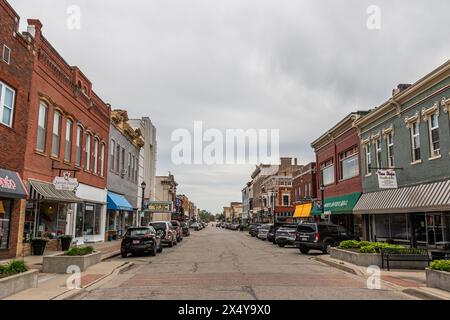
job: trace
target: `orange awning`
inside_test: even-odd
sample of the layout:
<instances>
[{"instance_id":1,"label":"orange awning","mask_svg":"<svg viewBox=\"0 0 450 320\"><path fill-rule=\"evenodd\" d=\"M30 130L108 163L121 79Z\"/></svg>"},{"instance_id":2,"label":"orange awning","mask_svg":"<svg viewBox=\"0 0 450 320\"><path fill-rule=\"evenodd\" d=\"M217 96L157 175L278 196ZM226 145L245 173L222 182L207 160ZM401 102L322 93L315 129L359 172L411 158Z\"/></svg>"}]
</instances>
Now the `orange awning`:
<instances>
[{"instance_id":1,"label":"orange awning","mask_svg":"<svg viewBox=\"0 0 450 320\"><path fill-rule=\"evenodd\" d=\"M308 203L308 204L297 205L294 214L293 218L307 218L311 216L312 203Z\"/></svg>"}]
</instances>

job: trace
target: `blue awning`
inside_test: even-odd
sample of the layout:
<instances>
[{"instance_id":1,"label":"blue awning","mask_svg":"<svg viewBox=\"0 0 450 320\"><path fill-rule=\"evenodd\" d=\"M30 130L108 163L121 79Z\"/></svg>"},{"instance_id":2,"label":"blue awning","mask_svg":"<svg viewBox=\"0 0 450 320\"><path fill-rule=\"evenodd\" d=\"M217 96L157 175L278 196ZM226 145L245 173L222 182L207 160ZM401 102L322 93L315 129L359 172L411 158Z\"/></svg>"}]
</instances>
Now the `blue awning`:
<instances>
[{"instance_id":1,"label":"blue awning","mask_svg":"<svg viewBox=\"0 0 450 320\"><path fill-rule=\"evenodd\" d=\"M112 210L133 211L133 207L131 205L123 195L121 195L108 191L107 196L107 210Z\"/></svg>"}]
</instances>

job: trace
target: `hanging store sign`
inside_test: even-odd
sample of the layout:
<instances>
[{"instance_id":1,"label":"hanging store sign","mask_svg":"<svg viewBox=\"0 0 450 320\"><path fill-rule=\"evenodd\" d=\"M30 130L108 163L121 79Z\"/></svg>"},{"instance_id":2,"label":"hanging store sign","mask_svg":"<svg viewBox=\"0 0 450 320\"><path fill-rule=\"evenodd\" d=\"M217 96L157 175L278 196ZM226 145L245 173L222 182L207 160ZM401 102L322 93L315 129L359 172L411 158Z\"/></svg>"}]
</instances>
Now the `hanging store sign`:
<instances>
[{"instance_id":1,"label":"hanging store sign","mask_svg":"<svg viewBox=\"0 0 450 320\"><path fill-rule=\"evenodd\" d=\"M77 179L76 178L72 178L70 177L70 173L64 173L62 177L55 177L53 181L53 184L56 190L71 191L75 191L78 187L79 183Z\"/></svg>"},{"instance_id":2,"label":"hanging store sign","mask_svg":"<svg viewBox=\"0 0 450 320\"><path fill-rule=\"evenodd\" d=\"M172 212L172 208L173 204L171 201L163 202L164 201L155 202L149 201L147 207L147 211L154 212Z\"/></svg>"},{"instance_id":3,"label":"hanging store sign","mask_svg":"<svg viewBox=\"0 0 450 320\"><path fill-rule=\"evenodd\" d=\"M381 189L397 189L398 187L396 175L396 172L393 170L378 170L377 172L379 187Z\"/></svg>"}]
</instances>

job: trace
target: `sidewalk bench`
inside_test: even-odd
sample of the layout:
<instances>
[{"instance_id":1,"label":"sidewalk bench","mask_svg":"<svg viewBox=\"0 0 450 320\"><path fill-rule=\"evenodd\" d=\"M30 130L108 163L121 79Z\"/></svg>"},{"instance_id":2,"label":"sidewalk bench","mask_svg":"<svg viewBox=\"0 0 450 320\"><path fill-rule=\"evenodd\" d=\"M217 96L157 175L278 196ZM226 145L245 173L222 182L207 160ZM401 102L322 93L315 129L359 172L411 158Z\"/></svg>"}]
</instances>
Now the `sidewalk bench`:
<instances>
[{"instance_id":1,"label":"sidewalk bench","mask_svg":"<svg viewBox=\"0 0 450 320\"><path fill-rule=\"evenodd\" d=\"M384 262L386 261L387 266L387 270L390 271L390 266L389 261L425 261L429 264L432 260L430 257L427 249L409 248L382 248L380 251L382 259L382 267L384 270Z\"/></svg>"}]
</instances>

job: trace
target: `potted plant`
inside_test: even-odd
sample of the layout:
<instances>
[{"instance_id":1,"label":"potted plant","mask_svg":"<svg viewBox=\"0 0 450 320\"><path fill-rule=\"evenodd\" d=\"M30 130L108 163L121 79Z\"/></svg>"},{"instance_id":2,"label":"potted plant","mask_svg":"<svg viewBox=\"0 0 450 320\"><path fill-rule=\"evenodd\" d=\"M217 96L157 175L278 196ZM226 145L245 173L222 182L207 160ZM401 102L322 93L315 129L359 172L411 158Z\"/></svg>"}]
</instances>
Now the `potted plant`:
<instances>
[{"instance_id":1,"label":"potted plant","mask_svg":"<svg viewBox=\"0 0 450 320\"><path fill-rule=\"evenodd\" d=\"M70 250L68 249L70 248L73 238L73 237L69 235L62 235L59 237L61 245L61 250L64 251Z\"/></svg>"},{"instance_id":2,"label":"potted plant","mask_svg":"<svg viewBox=\"0 0 450 320\"><path fill-rule=\"evenodd\" d=\"M44 253L46 245L48 241L48 238L43 237L41 238L33 238L31 241L32 254L36 256L42 256Z\"/></svg>"}]
</instances>

